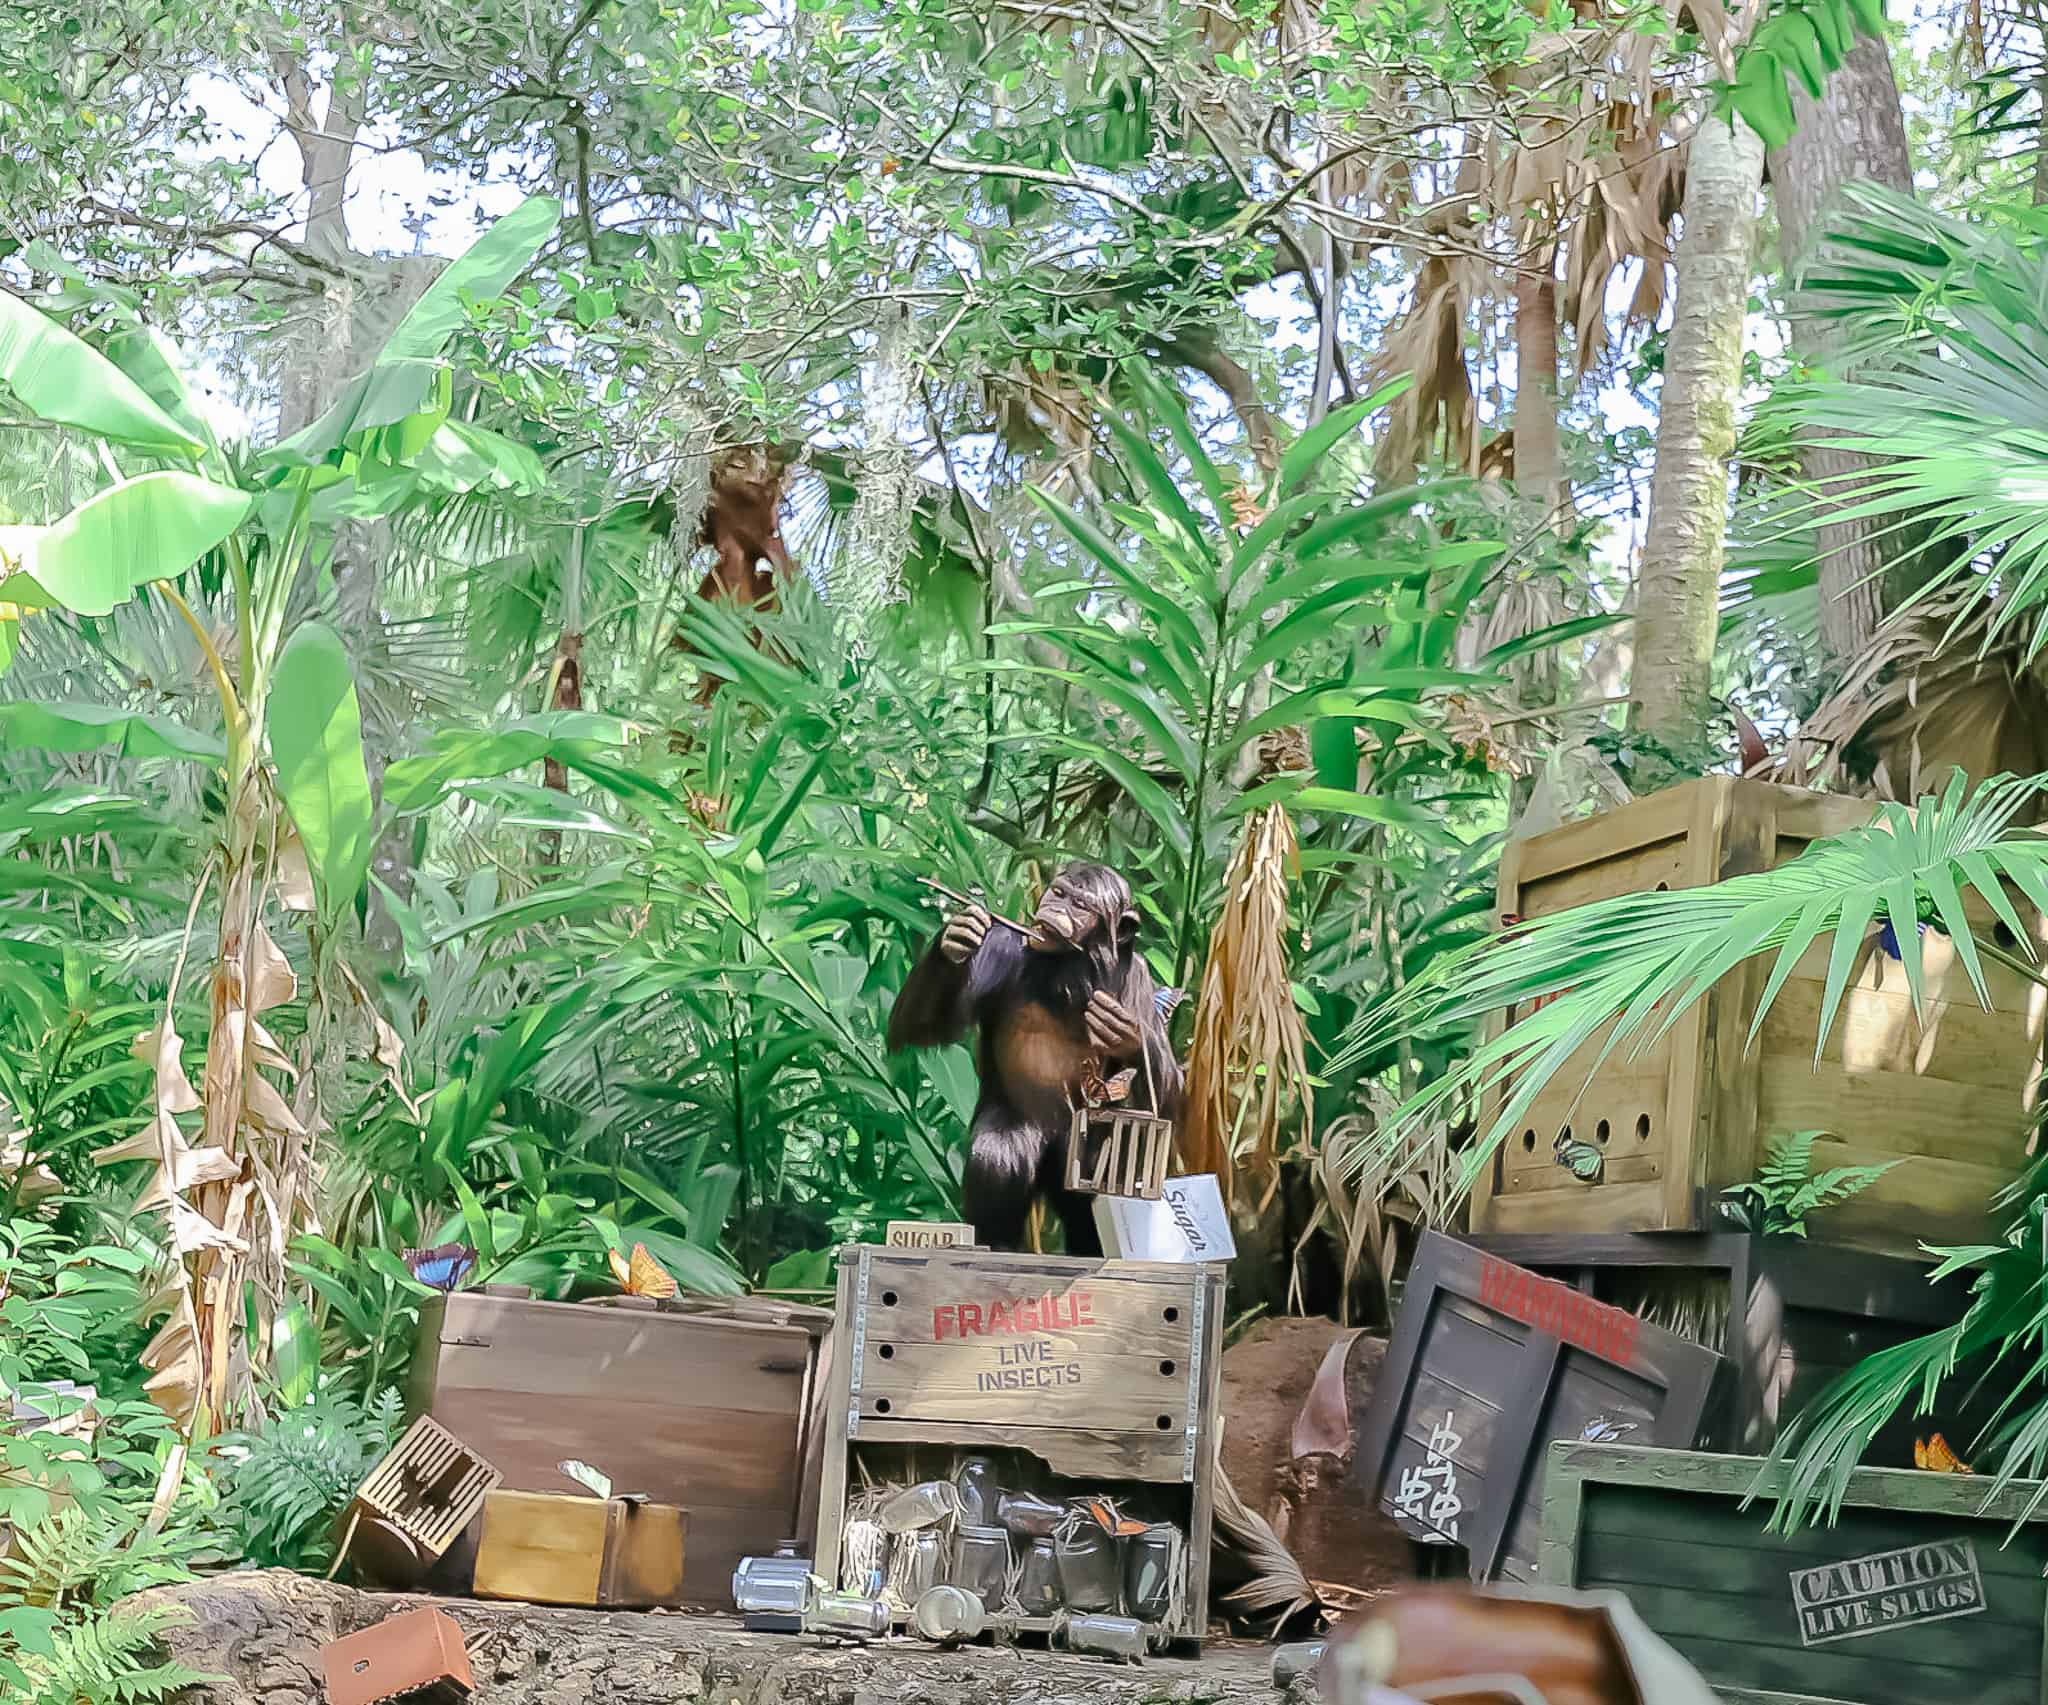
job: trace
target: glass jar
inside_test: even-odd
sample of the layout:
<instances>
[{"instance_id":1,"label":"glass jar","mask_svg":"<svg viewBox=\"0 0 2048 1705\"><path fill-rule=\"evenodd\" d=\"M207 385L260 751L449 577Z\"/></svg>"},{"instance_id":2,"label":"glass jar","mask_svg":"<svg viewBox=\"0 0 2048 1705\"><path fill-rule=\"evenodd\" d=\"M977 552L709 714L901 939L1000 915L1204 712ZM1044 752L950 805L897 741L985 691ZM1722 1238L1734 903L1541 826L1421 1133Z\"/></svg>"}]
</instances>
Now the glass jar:
<instances>
[{"instance_id":1,"label":"glass jar","mask_svg":"<svg viewBox=\"0 0 2048 1705\"><path fill-rule=\"evenodd\" d=\"M987 1458L971 1457L961 1463L954 1480L959 1504L959 1520L964 1525L985 1526L993 1521L1000 1492L994 1483L994 1467Z\"/></svg>"},{"instance_id":2,"label":"glass jar","mask_svg":"<svg viewBox=\"0 0 2048 1705\"><path fill-rule=\"evenodd\" d=\"M1007 1590L1010 1556L1009 1536L1001 1527L963 1524L956 1532L952 1567L947 1577L951 1583L977 1595L984 1604L1000 1604Z\"/></svg>"},{"instance_id":3,"label":"glass jar","mask_svg":"<svg viewBox=\"0 0 2048 1705\"><path fill-rule=\"evenodd\" d=\"M1055 1550L1061 1594L1068 1609L1078 1612L1115 1612L1119 1603L1120 1575L1116 1542L1093 1521L1081 1521L1055 1537Z\"/></svg>"},{"instance_id":4,"label":"glass jar","mask_svg":"<svg viewBox=\"0 0 2048 1705\"><path fill-rule=\"evenodd\" d=\"M1051 1617L1061 1609L1062 1603L1054 1541L1048 1536L1031 1539L1022 1561L1018 1593L1020 1608L1024 1615L1034 1617Z\"/></svg>"},{"instance_id":5,"label":"glass jar","mask_svg":"<svg viewBox=\"0 0 2048 1705\"><path fill-rule=\"evenodd\" d=\"M1172 1605L1174 1565L1180 1548L1178 1531L1166 1523L1148 1527L1124 1541L1123 1574L1124 1604L1130 1615L1146 1624L1164 1623Z\"/></svg>"},{"instance_id":6,"label":"glass jar","mask_svg":"<svg viewBox=\"0 0 2048 1705\"><path fill-rule=\"evenodd\" d=\"M953 1484L943 1481L930 1481L908 1487L891 1498L881 1509L880 1518L885 1529L892 1534L901 1534L937 1525L955 1516L959 1507L959 1496Z\"/></svg>"},{"instance_id":7,"label":"glass jar","mask_svg":"<svg viewBox=\"0 0 2048 1705\"><path fill-rule=\"evenodd\" d=\"M892 1541L887 1588L889 1596L907 1608L939 1581L944 1565L944 1543L936 1528L925 1528L898 1536Z\"/></svg>"},{"instance_id":8,"label":"glass jar","mask_svg":"<svg viewBox=\"0 0 2048 1705\"><path fill-rule=\"evenodd\" d=\"M932 1588L919 1598L914 1608L912 1623L917 1634L926 1640L947 1644L976 1639L985 1629L987 1621L983 1599L975 1593L956 1585L942 1584Z\"/></svg>"},{"instance_id":9,"label":"glass jar","mask_svg":"<svg viewBox=\"0 0 2048 1705\"><path fill-rule=\"evenodd\" d=\"M1021 1539L1050 1538L1065 1513L1063 1506L1028 1492L1006 1492L997 1500L995 1520L1009 1532Z\"/></svg>"}]
</instances>

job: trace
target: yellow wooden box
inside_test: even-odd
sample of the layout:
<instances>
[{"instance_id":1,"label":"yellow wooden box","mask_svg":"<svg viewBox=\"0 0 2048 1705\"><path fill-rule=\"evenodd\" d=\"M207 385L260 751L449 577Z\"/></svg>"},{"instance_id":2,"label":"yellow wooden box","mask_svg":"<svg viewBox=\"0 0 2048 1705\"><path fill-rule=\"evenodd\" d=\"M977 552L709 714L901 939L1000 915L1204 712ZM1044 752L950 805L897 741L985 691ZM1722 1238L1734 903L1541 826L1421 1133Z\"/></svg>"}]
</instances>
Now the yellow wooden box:
<instances>
[{"instance_id":1,"label":"yellow wooden box","mask_svg":"<svg viewBox=\"0 0 2048 1705\"><path fill-rule=\"evenodd\" d=\"M1985 965L1994 1011L1983 1010L1945 936L1924 934L1929 1019L1924 1030L1914 1017L1903 967L1870 943L1816 1067L1814 1053L1827 961L1826 938L1797 965L1751 1047L1744 1044L1772 962L1768 956L1736 969L1642 1054L1618 1048L1588 1081L1604 1032L1559 1070L1476 1184L1470 1213L1475 1234L1578 1233L1711 1229L1720 1190L1754 1176L1772 1138L1804 1129L1829 1133L1814 1146L1813 1170L1907 1158L1872 1188L1815 1218L1814 1232L1829 1241L1910 1254L1923 1242L1975 1241L1992 1230L1991 1200L2025 1161L2030 1099L2041 1070L2043 991L2000 966ZM1784 864L1814 840L1870 822L1872 803L1716 775L1510 845L1499 873L1501 914L1532 919L1623 893L1690 887ZM1556 1158L1559 1133L1596 1145L1606 1158L1598 1181L1585 1182ZM1973 923L2012 950L2006 928L1973 903Z\"/></svg>"},{"instance_id":2,"label":"yellow wooden box","mask_svg":"<svg viewBox=\"0 0 2048 1705\"><path fill-rule=\"evenodd\" d=\"M480 1598L606 1608L648 1608L682 1603L686 1512L675 1506L634 1499L494 1490L485 1501L474 1578L474 1593Z\"/></svg>"}]
</instances>

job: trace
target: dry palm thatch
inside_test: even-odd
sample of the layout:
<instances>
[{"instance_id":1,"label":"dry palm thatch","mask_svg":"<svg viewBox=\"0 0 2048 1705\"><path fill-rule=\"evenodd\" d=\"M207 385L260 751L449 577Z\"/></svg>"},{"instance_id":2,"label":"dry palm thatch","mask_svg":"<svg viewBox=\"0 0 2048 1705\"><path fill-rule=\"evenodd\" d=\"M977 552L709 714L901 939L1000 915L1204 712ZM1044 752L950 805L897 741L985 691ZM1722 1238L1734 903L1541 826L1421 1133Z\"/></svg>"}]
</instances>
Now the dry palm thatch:
<instances>
[{"instance_id":1,"label":"dry palm thatch","mask_svg":"<svg viewBox=\"0 0 2048 1705\"><path fill-rule=\"evenodd\" d=\"M1244 1503L1228 1476L1219 1470L1215 1476L1215 1521L1226 1538L1247 1560L1252 1578L1227 1596L1226 1601L1248 1616L1272 1616L1275 1627L1321 1602L1316 1589L1270 1523Z\"/></svg>"},{"instance_id":2,"label":"dry palm thatch","mask_svg":"<svg viewBox=\"0 0 2048 1705\"><path fill-rule=\"evenodd\" d=\"M1844 766L1851 745L1863 745L1874 757L1869 787L1878 797L1909 802L1942 785L1954 768L1975 776L2036 774L2048 768L2048 678L2024 662L2024 641L1985 647L1996 605L1986 600L1958 626L1956 617L1972 600L1969 590L1930 602L1886 624L1829 695L1803 723L1768 779L1804 786L1858 787Z\"/></svg>"},{"instance_id":3,"label":"dry palm thatch","mask_svg":"<svg viewBox=\"0 0 2048 1705\"><path fill-rule=\"evenodd\" d=\"M1249 817L1227 877L1223 912L1213 932L1197 1004L1190 1053L1182 1158L1188 1171L1215 1173L1228 1200L1239 1168L1253 1170L1266 1181L1266 1200L1277 1183L1282 1126L1291 1112L1298 1114L1303 1132L1313 1131L1313 1104L1302 1020L1294 999L1287 958L1288 883L1298 869L1298 847L1293 826L1283 807L1274 804Z\"/></svg>"}]
</instances>

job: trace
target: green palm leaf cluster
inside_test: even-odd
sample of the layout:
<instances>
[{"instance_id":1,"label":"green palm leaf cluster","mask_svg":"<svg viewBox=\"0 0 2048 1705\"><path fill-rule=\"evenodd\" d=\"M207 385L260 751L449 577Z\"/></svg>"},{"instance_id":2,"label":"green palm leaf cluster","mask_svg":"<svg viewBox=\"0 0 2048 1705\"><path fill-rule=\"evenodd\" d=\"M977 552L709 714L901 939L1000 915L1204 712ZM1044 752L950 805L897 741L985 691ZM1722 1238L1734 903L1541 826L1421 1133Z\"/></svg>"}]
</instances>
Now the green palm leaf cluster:
<instances>
[{"instance_id":1,"label":"green palm leaf cluster","mask_svg":"<svg viewBox=\"0 0 2048 1705\"><path fill-rule=\"evenodd\" d=\"M1968 593L1949 618L1950 641L1989 605L1979 651L2020 640L2029 664L2048 646L2048 258L2038 238L1951 219L1865 185L1851 192L1851 211L1834 227L1804 284L1804 304L1840 341L1842 359L1860 363L1853 382L1821 378L1783 389L1774 404L1807 438L1824 433L1835 447L1866 453L1877 465L1841 488L1810 493L1802 520L1878 521L1917 532L1919 581L1894 614L1903 614L1947 593Z\"/></svg>"}]
</instances>

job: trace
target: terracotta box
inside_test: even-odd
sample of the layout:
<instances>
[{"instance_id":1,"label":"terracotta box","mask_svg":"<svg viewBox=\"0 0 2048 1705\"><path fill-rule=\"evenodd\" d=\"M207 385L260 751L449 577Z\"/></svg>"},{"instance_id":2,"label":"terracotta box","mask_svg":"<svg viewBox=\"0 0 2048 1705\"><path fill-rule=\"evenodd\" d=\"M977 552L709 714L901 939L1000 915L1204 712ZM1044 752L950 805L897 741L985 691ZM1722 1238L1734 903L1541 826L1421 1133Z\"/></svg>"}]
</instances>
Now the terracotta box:
<instances>
[{"instance_id":1,"label":"terracotta box","mask_svg":"<svg viewBox=\"0 0 2048 1705\"><path fill-rule=\"evenodd\" d=\"M452 1618L437 1609L425 1608L390 1617L375 1626L325 1645L319 1655L329 1705L378 1705L384 1701L402 1699L422 1705L462 1705L474 1688L462 1632Z\"/></svg>"}]
</instances>

